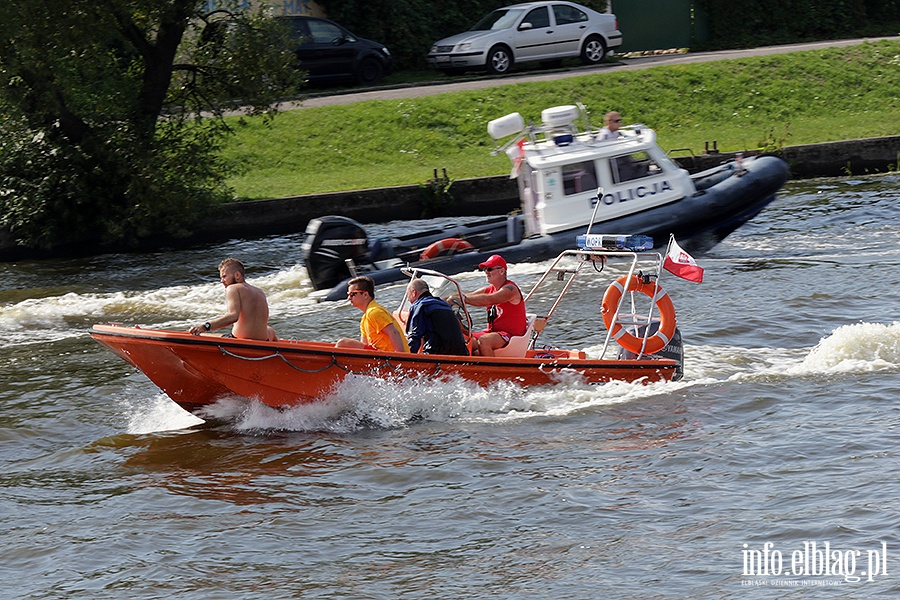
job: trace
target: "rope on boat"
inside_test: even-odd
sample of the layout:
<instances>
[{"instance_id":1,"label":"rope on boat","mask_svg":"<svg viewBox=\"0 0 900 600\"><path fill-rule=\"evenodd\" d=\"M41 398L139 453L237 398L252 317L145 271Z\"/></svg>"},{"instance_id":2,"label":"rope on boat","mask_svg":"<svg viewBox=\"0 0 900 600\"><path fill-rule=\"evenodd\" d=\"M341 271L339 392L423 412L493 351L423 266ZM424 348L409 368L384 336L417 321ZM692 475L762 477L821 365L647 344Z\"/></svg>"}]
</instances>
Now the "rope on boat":
<instances>
[{"instance_id":1,"label":"rope on boat","mask_svg":"<svg viewBox=\"0 0 900 600\"><path fill-rule=\"evenodd\" d=\"M225 355L248 361L258 361L267 360L273 358L279 358L286 364L297 371L305 373L318 373L326 370L336 365L340 367L337 363L335 357L332 355L332 363L319 369L313 369L309 370L298 367L289 361L279 352L269 355L255 358L242 356L235 354L220 346L219 347L220 351Z\"/></svg>"},{"instance_id":2,"label":"rope on boat","mask_svg":"<svg viewBox=\"0 0 900 600\"><path fill-rule=\"evenodd\" d=\"M395 373L398 373L397 368L393 365L387 359L383 360L381 365L377 365L366 371L354 371L340 364L333 357L333 365L351 374L365 376L373 375L386 367Z\"/></svg>"},{"instance_id":3,"label":"rope on boat","mask_svg":"<svg viewBox=\"0 0 900 600\"><path fill-rule=\"evenodd\" d=\"M293 364L279 352L274 353L269 355L255 358L242 356L231 352L221 346L218 346L222 354L243 360L250 361L261 361L273 358L279 358L288 366L297 371L305 373L318 373L326 370L334 366L350 374L363 376L367 376L375 374L386 367L395 373L399 373L394 365L387 359L383 360L381 364L373 367L367 371L355 371L338 363L334 355L331 356L331 363L319 369L304 369ZM435 374L440 370L440 364L438 363Z\"/></svg>"}]
</instances>

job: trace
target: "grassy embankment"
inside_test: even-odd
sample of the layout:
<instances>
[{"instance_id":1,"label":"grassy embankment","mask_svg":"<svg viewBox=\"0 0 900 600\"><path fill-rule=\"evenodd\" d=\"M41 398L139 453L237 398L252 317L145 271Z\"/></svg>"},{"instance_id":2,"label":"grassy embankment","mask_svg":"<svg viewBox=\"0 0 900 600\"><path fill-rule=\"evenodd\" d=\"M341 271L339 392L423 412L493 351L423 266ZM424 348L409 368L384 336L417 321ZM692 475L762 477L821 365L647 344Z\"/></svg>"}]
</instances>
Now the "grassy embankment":
<instances>
[{"instance_id":1,"label":"grassy embankment","mask_svg":"<svg viewBox=\"0 0 900 600\"><path fill-rule=\"evenodd\" d=\"M717 141L719 150L776 149L783 146L900 134L900 42L879 42L850 47L692 65L662 66L627 72L597 72L552 82L526 83L405 100L373 101L348 105L287 111L279 115L270 129L253 120L237 128L237 134L223 150L223 156L241 165L241 173L229 180L240 198L264 198L420 183L430 178L434 168L445 168L453 179L505 174L511 165L505 156L489 156L495 145L486 132L487 121L518 110L527 121L538 121L543 108L582 101L598 127L606 110L620 110L628 123L641 122L657 130L660 145L667 150L689 148L700 154L706 141Z\"/></svg>"}]
</instances>

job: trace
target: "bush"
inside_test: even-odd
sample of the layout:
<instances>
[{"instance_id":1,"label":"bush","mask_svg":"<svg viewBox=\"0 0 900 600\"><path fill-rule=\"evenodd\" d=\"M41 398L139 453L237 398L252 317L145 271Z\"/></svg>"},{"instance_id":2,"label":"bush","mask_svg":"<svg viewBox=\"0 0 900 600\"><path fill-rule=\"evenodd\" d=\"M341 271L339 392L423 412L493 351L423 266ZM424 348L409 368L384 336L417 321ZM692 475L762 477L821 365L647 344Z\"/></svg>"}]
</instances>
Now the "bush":
<instances>
[{"instance_id":1,"label":"bush","mask_svg":"<svg viewBox=\"0 0 900 600\"><path fill-rule=\"evenodd\" d=\"M150 145L138 143L124 126L115 131L104 127L75 146L50 131L32 129L21 124L4 132L4 140L0 150L0 225L7 227L18 242L24 246L46 248L86 243L99 244L134 245L143 237L162 234L177 236L188 234L187 228L210 203L224 201L230 194L223 183L221 162L217 157L218 145L212 142L212 131L206 126L164 126L159 129L157 139Z\"/></svg>"},{"instance_id":2,"label":"bush","mask_svg":"<svg viewBox=\"0 0 900 600\"><path fill-rule=\"evenodd\" d=\"M697 7L707 16L709 39L699 49L722 49L853 37L876 34L895 35L900 22L900 0L748 0L736 3L731 0L696 0Z\"/></svg>"}]
</instances>

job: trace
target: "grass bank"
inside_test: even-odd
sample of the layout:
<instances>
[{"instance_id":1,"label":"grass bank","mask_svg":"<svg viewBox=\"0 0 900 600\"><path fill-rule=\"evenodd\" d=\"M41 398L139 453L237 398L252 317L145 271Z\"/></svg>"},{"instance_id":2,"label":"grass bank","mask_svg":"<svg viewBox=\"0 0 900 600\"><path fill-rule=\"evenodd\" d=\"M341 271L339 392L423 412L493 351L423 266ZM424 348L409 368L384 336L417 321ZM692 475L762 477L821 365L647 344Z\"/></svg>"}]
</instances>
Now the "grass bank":
<instances>
[{"instance_id":1,"label":"grass bank","mask_svg":"<svg viewBox=\"0 0 900 600\"><path fill-rule=\"evenodd\" d=\"M582 101L599 127L606 110L619 110L627 123L641 122L655 129L664 150L688 148L700 154L706 142L717 141L719 150L776 149L783 146L900 134L900 42L884 41L849 47L690 65L662 66L627 72L601 72L549 82L521 83L478 91L466 91L412 99L368 102L283 112L270 127L252 119L236 126L237 134L223 149L223 156L239 168L230 181L239 198L266 198L420 183L428 179L434 168L445 168L453 179L498 175L509 171L506 156L489 156L495 145L486 132L487 121L518 110L529 121L537 121L543 108Z\"/></svg>"}]
</instances>

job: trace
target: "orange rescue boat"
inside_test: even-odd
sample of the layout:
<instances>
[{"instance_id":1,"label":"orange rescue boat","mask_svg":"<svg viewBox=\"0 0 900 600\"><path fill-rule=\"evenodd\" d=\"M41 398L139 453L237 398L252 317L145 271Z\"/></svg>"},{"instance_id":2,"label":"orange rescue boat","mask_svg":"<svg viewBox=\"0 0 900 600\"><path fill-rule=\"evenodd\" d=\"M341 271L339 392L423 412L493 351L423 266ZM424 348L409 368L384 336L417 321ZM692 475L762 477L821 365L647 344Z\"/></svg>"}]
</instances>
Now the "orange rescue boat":
<instances>
[{"instance_id":1,"label":"orange rescue boat","mask_svg":"<svg viewBox=\"0 0 900 600\"><path fill-rule=\"evenodd\" d=\"M656 280L660 272L660 254L608 249L602 238L623 236L580 236L594 238L594 245L561 253L525 299L530 312L538 290L551 281L560 282L562 289L545 314L530 313L527 335L515 338L494 357L415 354L362 349L336 348L333 343L291 340L271 342L208 335L194 336L187 332L117 325L94 325L90 336L141 371L180 406L194 413L224 397L243 396L280 409L323 399L348 376L429 381L454 376L486 386L503 380L522 386L542 386L577 379L586 384L598 384L615 380L651 382L678 379L681 373L680 335L675 331L674 308ZM616 358L590 358L583 352L535 344L575 279L584 272L600 273L609 259L628 259L631 266L609 287L603 303L603 320L608 329L601 357L605 355L615 332L626 343ZM407 275L427 278L435 295L445 296L450 291L461 292L457 282L444 274L425 269L410 269ZM637 291L649 297L651 310L642 315L621 310L627 297ZM464 332L470 331L473 324L466 305L455 306ZM651 259L653 274L637 269L638 260ZM406 296L394 314L404 321ZM658 305L666 310L662 320L653 314Z\"/></svg>"}]
</instances>

